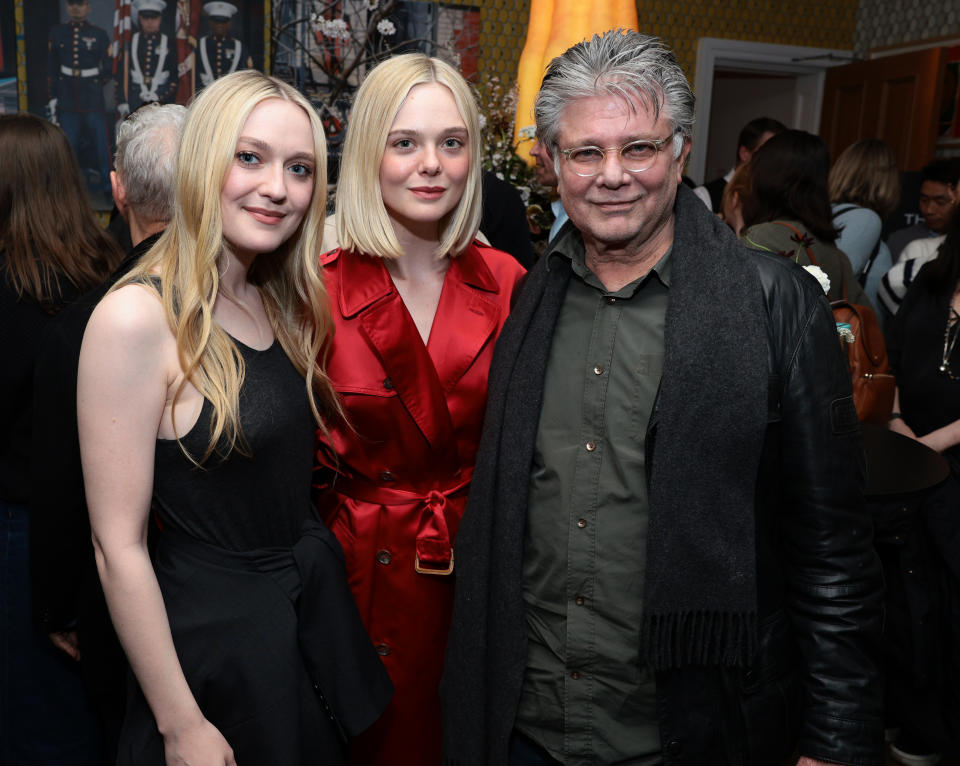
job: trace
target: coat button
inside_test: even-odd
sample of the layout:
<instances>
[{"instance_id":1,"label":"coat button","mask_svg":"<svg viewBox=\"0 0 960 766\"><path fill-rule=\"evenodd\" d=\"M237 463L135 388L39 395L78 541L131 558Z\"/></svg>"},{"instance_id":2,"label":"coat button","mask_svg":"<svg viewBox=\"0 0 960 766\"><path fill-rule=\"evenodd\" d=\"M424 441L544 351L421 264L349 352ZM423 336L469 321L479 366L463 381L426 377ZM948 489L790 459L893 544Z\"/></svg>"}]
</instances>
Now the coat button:
<instances>
[{"instance_id":1,"label":"coat button","mask_svg":"<svg viewBox=\"0 0 960 766\"><path fill-rule=\"evenodd\" d=\"M579 606L580 606L584 605L585 601L584 597L582 596L577 596L575 599L575 604Z\"/></svg>"},{"instance_id":2,"label":"coat button","mask_svg":"<svg viewBox=\"0 0 960 766\"><path fill-rule=\"evenodd\" d=\"M609 296L605 299L607 304L613 304L616 302L616 298L612 296Z\"/></svg>"},{"instance_id":3,"label":"coat button","mask_svg":"<svg viewBox=\"0 0 960 766\"><path fill-rule=\"evenodd\" d=\"M388 390L393 390L394 386L390 377L386 377L383 381L383 387Z\"/></svg>"},{"instance_id":4,"label":"coat button","mask_svg":"<svg viewBox=\"0 0 960 766\"><path fill-rule=\"evenodd\" d=\"M573 670L570 675L573 680L579 680L580 676L580 675L579 671Z\"/></svg>"},{"instance_id":5,"label":"coat button","mask_svg":"<svg viewBox=\"0 0 960 766\"><path fill-rule=\"evenodd\" d=\"M587 522L584 518L580 518L577 522L577 526L582 529L586 527L587 526Z\"/></svg>"},{"instance_id":6,"label":"coat button","mask_svg":"<svg viewBox=\"0 0 960 766\"><path fill-rule=\"evenodd\" d=\"M600 376L598 375L602 375L604 371L604 367L601 365L596 365L593 369L594 374Z\"/></svg>"},{"instance_id":7,"label":"coat button","mask_svg":"<svg viewBox=\"0 0 960 766\"><path fill-rule=\"evenodd\" d=\"M391 650L389 646L385 643L381 643L376 645L376 652L381 656L388 656Z\"/></svg>"},{"instance_id":8,"label":"coat button","mask_svg":"<svg viewBox=\"0 0 960 766\"><path fill-rule=\"evenodd\" d=\"M378 562L383 565L389 565L392 560L392 554L387 549L383 549L378 552L376 557Z\"/></svg>"},{"instance_id":9,"label":"coat button","mask_svg":"<svg viewBox=\"0 0 960 766\"><path fill-rule=\"evenodd\" d=\"M391 482L395 480L395 476L390 470L385 470L380 473L380 479L385 482Z\"/></svg>"},{"instance_id":10,"label":"coat button","mask_svg":"<svg viewBox=\"0 0 960 766\"><path fill-rule=\"evenodd\" d=\"M589 441L585 443L585 448L588 452L592 452L595 451L596 447L596 443L593 441Z\"/></svg>"},{"instance_id":11,"label":"coat button","mask_svg":"<svg viewBox=\"0 0 960 766\"><path fill-rule=\"evenodd\" d=\"M674 740L669 742L664 749L667 754L673 757L678 757L682 755L683 751L683 744L678 740Z\"/></svg>"}]
</instances>

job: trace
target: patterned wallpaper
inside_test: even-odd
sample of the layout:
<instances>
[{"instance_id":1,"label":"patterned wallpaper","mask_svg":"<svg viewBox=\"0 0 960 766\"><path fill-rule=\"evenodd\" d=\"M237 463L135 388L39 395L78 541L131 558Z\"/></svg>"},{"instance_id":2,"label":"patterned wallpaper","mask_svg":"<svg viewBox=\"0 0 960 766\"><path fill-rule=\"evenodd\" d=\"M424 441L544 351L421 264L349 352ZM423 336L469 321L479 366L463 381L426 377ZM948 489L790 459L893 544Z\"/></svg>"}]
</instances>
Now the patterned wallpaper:
<instances>
[{"instance_id":1,"label":"patterned wallpaper","mask_svg":"<svg viewBox=\"0 0 960 766\"><path fill-rule=\"evenodd\" d=\"M960 4L955 0L859 0L854 51L862 57L872 48L944 36L960 36Z\"/></svg>"},{"instance_id":2,"label":"patterned wallpaper","mask_svg":"<svg viewBox=\"0 0 960 766\"><path fill-rule=\"evenodd\" d=\"M637 0L640 31L662 37L675 51L682 66L692 81L694 72L697 42L700 37L734 38L750 41L849 49L854 45L858 0ZM481 70L512 80L515 76L517 64L524 43L529 12L529 0L453 0L458 4L481 5ZM931 0L862 0L863 4L927 6ZM956 0L937 0L941 5L956 4Z\"/></svg>"}]
</instances>

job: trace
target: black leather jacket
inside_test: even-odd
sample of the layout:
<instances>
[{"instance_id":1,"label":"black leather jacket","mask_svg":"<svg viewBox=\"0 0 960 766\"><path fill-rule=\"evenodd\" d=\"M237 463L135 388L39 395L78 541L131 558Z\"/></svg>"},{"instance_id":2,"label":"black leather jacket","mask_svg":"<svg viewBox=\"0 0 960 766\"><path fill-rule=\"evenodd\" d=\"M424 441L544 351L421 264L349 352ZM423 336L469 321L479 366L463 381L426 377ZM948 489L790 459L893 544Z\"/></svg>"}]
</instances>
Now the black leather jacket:
<instances>
[{"instance_id":1,"label":"black leather jacket","mask_svg":"<svg viewBox=\"0 0 960 766\"><path fill-rule=\"evenodd\" d=\"M796 279L784 279L777 273L795 266L777 255L757 257L768 314L769 382L768 424L757 491L757 518L760 643L754 664L748 670L689 668L658 676L665 764L717 764L769 766L784 763L797 746L798 752L833 763L882 764L882 687L879 673L882 585L879 563L872 544L872 527L861 497L863 467L858 424L846 371L826 354L837 338L822 335L834 322L812 322L817 313L831 313L825 298L814 300ZM813 408L829 401L829 417L818 417ZM815 359L821 369L816 377L803 374ZM832 369L832 375L822 375L824 364Z\"/></svg>"}]
</instances>

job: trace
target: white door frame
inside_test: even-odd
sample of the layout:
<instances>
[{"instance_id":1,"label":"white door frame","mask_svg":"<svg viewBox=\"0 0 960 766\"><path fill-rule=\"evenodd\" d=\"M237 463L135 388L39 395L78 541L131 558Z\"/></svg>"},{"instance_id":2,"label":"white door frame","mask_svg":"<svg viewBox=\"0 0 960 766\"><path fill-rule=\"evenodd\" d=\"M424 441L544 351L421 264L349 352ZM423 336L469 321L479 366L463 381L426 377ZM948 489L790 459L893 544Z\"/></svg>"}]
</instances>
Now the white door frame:
<instances>
[{"instance_id":1,"label":"white door frame","mask_svg":"<svg viewBox=\"0 0 960 766\"><path fill-rule=\"evenodd\" d=\"M694 88L697 100L692 150L686 173L695 180L702 182L705 169L714 73L718 67L770 73L798 75L792 127L815 133L819 132L825 74L825 69L852 62L852 51L774 44L715 38L700 38L698 42Z\"/></svg>"}]
</instances>

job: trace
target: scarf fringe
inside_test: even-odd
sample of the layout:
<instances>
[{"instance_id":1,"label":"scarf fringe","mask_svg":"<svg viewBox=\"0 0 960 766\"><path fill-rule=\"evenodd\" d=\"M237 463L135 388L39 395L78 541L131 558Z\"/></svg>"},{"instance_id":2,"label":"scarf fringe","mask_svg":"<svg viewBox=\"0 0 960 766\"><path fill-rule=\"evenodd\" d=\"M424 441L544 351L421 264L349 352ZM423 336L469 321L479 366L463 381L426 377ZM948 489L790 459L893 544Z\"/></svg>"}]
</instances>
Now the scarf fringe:
<instances>
[{"instance_id":1,"label":"scarf fringe","mask_svg":"<svg viewBox=\"0 0 960 766\"><path fill-rule=\"evenodd\" d=\"M757 617L754 612L740 613L698 611L652 615L643 619L640 632L641 652L649 667L656 671L664 671L690 665L699 666L749 667L757 650Z\"/></svg>"}]
</instances>

